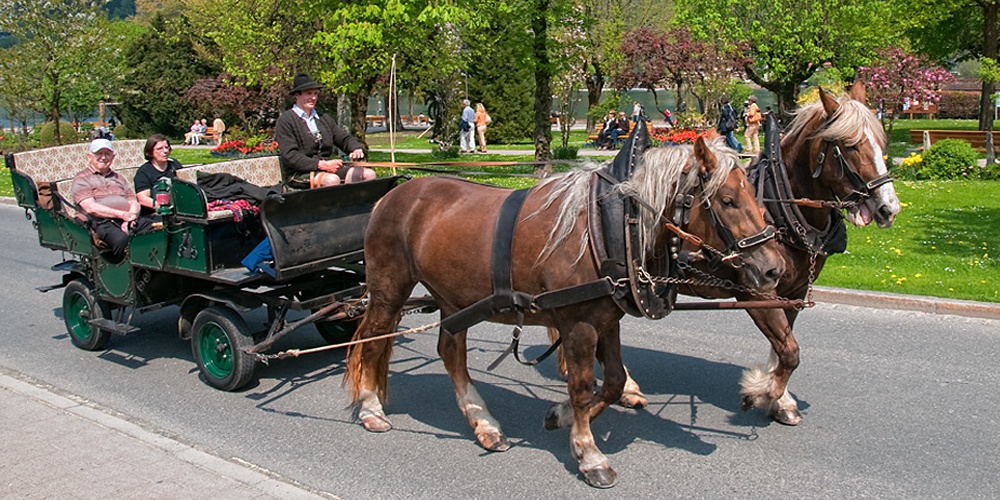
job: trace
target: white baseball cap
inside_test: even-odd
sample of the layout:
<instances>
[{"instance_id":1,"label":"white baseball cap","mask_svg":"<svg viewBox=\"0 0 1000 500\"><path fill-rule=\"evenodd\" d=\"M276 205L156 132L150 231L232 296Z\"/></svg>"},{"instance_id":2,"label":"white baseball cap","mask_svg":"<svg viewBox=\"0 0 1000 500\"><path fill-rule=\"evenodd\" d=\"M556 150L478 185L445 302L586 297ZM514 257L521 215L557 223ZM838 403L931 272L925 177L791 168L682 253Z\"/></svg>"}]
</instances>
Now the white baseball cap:
<instances>
[{"instance_id":1,"label":"white baseball cap","mask_svg":"<svg viewBox=\"0 0 1000 500\"><path fill-rule=\"evenodd\" d=\"M114 149L112 144L110 140L104 139L95 139L90 143L89 148L89 153L96 153L103 149L107 149L114 153Z\"/></svg>"}]
</instances>

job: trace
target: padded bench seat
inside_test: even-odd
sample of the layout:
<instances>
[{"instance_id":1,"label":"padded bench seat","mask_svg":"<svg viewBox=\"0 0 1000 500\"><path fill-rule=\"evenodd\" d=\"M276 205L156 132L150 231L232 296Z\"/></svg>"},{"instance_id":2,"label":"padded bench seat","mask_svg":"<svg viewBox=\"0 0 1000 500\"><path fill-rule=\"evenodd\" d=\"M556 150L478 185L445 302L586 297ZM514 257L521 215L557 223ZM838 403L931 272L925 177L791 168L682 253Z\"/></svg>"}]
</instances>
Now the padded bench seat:
<instances>
[{"instance_id":1,"label":"padded bench seat","mask_svg":"<svg viewBox=\"0 0 1000 500\"><path fill-rule=\"evenodd\" d=\"M218 163L193 166L181 169L177 173L177 178L184 181L197 185L197 172L214 173L229 173L250 183L261 187L272 186L280 184L281 178L279 161L277 156L259 157L227 161ZM209 211L207 219L211 221L216 220L231 219L233 215L232 211L226 210L219 211Z\"/></svg>"}]
</instances>

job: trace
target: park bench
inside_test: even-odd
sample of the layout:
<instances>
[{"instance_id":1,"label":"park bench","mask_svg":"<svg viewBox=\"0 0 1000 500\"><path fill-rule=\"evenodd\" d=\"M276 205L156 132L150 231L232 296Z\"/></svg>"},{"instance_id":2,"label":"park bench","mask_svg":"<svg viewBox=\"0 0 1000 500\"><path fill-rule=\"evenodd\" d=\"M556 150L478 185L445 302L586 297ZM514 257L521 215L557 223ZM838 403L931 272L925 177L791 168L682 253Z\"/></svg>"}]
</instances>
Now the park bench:
<instances>
[{"instance_id":1,"label":"park bench","mask_svg":"<svg viewBox=\"0 0 1000 500\"><path fill-rule=\"evenodd\" d=\"M935 143L941 140L948 139L958 139L966 141L976 150L982 152L986 152L986 133L982 131L972 130L920 130L914 129L910 131L910 141L914 144L921 145L923 149L927 149ZM1000 131L993 131L994 150L1000 143Z\"/></svg>"},{"instance_id":2,"label":"park bench","mask_svg":"<svg viewBox=\"0 0 1000 500\"><path fill-rule=\"evenodd\" d=\"M910 106L908 109L900 111L900 115L907 115L909 119L913 119L917 115L925 115L932 120L938 111L938 106L934 103L927 102L925 103L921 103L915 106Z\"/></svg>"},{"instance_id":3,"label":"park bench","mask_svg":"<svg viewBox=\"0 0 1000 500\"><path fill-rule=\"evenodd\" d=\"M584 146L598 147L597 141L601 132L602 132L604 124L600 123L595 131L595 133L588 136L588 141ZM633 128L634 128L635 121L629 121L629 129L627 133L619 135L619 142L631 134ZM613 147L617 147L617 144L614 144Z\"/></svg>"}]
</instances>

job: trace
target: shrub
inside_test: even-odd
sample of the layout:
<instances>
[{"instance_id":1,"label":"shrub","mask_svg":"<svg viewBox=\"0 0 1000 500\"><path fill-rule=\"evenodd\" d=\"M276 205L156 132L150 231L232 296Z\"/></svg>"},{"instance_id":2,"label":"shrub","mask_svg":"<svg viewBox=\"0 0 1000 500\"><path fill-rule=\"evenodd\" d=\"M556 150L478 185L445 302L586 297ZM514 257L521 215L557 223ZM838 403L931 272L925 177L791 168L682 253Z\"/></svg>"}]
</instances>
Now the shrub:
<instances>
[{"instance_id":1,"label":"shrub","mask_svg":"<svg viewBox=\"0 0 1000 500\"><path fill-rule=\"evenodd\" d=\"M454 159L459 157L459 146L453 146L447 149L432 148L431 153L432 158L442 160Z\"/></svg>"},{"instance_id":2,"label":"shrub","mask_svg":"<svg viewBox=\"0 0 1000 500\"><path fill-rule=\"evenodd\" d=\"M938 104L938 112L937 116L940 118L961 119L972 119L977 118L979 106L979 92L953 91L941 91L941 98Z\"/></svg>"},{"instance_id":3,"label":"shrub","mask_svg":"<svg viewBox=\"0 0 1000 500\"><path fill-rule=\"evenodd\" d=\"M57 143L55 135L55 126L53 122L47 122L43 124L40 131L39 140L41 147L48 147L55 146L59 144L71 144L79 142L78 134L74 127L69 122L60 121L59 127L61 139Z\"/></svg>"},{"instance_id":4,"label":"shrub","mask_svg":"<svg viewBox=\"0 0 1000 500\"><path fill-rule=\"evenodd\" d=\"M963 178L962 173L964 168L977 166L979 156L972 148L968 142L957 139L946 139L937 142L924 152L922 164L918 172L918 178L930 180Z\"/></svg>"},{"instance_id":5,"label":"shrub","mask_svg":"<svg viewBox=\"0 0 1000 500\"><path fill-rule=\"evenodd\" d=\"M132 132L130 128L124 124L119 124L114 128L113 133L114 137L119 140L124 139L134 139L140 137L133 137Z\"/></svg>"},{"instance_id":6,"label":"shrub","mask_svg":"<svg viewBox=\"0 0 1000 500\"><path fill-rule=\"evenodd\" d=\"M578 158L578 154L579 148L574 146L560 146L554 148L552 152L552 158L555 160L574 160Z\"/></svg>"}]
</instances>

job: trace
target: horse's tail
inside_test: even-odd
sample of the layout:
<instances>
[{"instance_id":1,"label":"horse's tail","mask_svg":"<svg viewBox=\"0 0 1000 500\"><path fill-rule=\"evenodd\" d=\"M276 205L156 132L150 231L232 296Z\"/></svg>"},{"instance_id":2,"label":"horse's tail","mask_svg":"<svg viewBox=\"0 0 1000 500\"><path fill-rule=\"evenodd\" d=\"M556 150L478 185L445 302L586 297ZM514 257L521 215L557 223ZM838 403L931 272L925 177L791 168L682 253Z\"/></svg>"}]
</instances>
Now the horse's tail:
<instances>
[{"instance_id":1,"label":"horse's tail","mask_svg":"<svg viewBox=\"0 0 1000 500\"><path fill-rule=\"evenodd\" d=\"M376 388L377 395L382 402L386 401L389 366L394 343L393 339L385 339L372 342L350 345L347 352L347 366L341 386L347 386L350 392L352 400L352 405L359 403L362 398L362 391L365 386ZM359 341L384 332L370 332L369 317L367 312L362 318L360 324L351 341ZM374 362L368 362L364 364L375 369L366 372L362 368L366 356L375 356ZM371 384L364 384L366 377Z\"/></svg>"}]
</instances>

